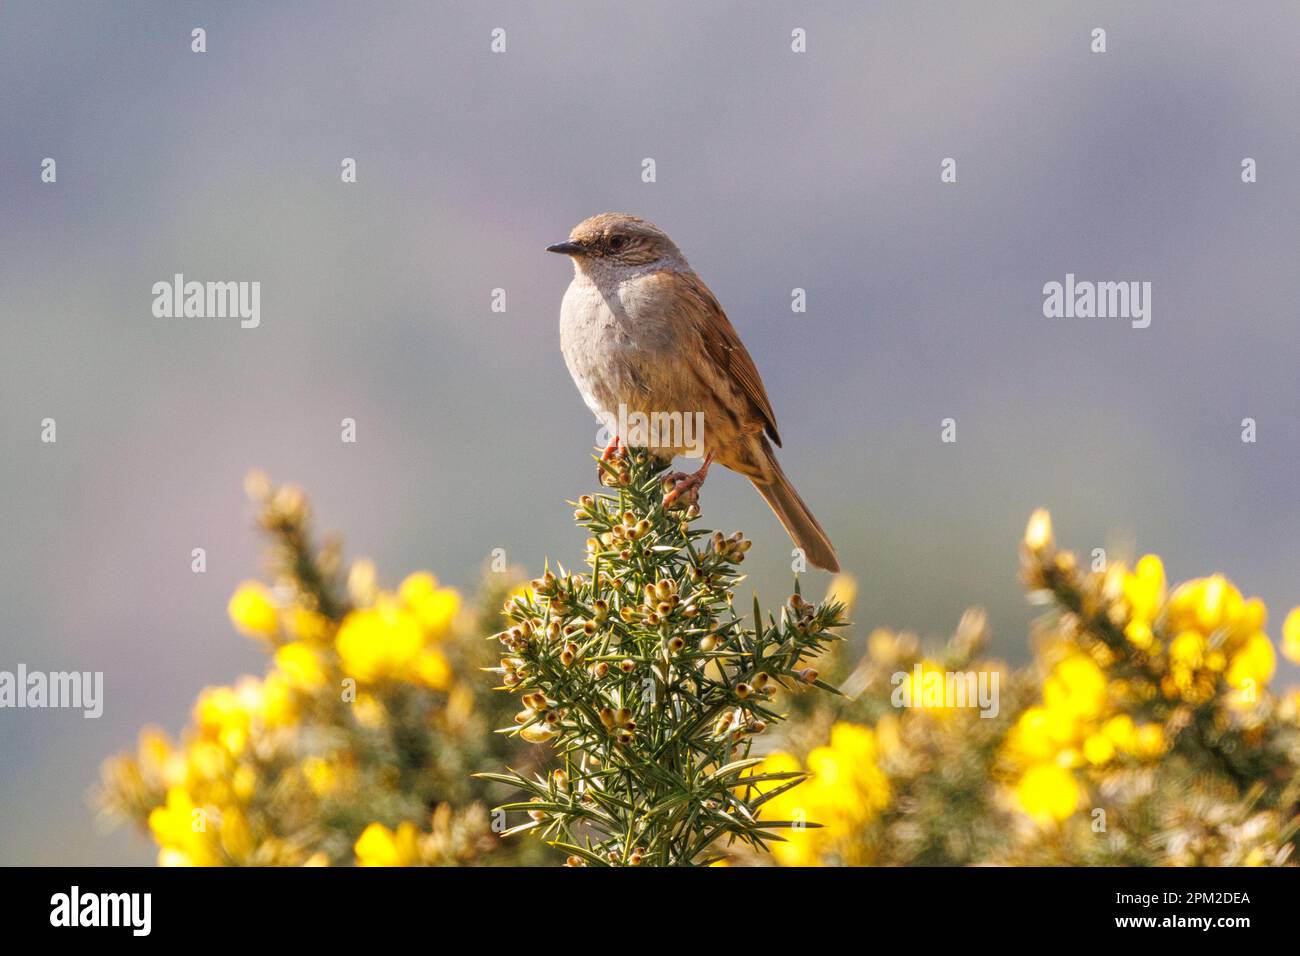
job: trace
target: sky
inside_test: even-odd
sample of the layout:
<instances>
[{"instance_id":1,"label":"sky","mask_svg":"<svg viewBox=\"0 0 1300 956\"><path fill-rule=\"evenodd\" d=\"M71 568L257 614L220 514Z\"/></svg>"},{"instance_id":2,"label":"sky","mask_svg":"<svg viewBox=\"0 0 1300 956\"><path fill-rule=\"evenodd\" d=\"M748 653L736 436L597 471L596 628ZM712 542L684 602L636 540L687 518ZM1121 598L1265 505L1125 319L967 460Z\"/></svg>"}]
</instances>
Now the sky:
<instances>
[{"instance_id":1,"label":"sky","mask_svg":"<svg viewBox=\"0 0 1300 956\"><path fill-rule=\"evenodd\" d=\"M150 863L148 841L99 827L86 801L100 762L150 722L178 732L199 690L263 668L262 653L230 629L224 607L235 585L261 568L242 478L253 467L307 489L322 527L335 529L392 584L415 568L471 590L493 548L533 571L547 558L576 564L584 542L564 501L591 490L597 427L569 379L558 348L558 310L571 267L542 249L597 211L634 212L663 227L719 298L763 375L785 443L779 458L858 580L857 633L882 625L941 640L970 605L988 608L997 653L1023 662L1032 614L1017 580L1017 543L1033 507L1051 508L1061 542L1083 553L1162 554L1173 580L1220 571L1270 605L1272 632L1300 597L1298 542L1300 225L1299 5L1198 3L689 3L121 3L4 1L0 27L0 668L104 671L106 707L97 721L69 711L0 711L0 863ZM753 537L751 586L774 603L789 592L790 543L745 481L715 468L701 496L707 522ZM152 286L173 277L260 282L260 322L154 316ZM1044 316L1044 285L1077 280L1150 282L1151 321ZM357 442L340 441L341 419L357 421ZM193 548L206 549L207 573L191 573ZM343 159L356 160L357 182L341 182ZM193 28L206 30L206 53L191 51ZM44 158L56 160L57 182L41 182ZM807 312L792 312L792 289L805 289ZM792 51L792 30L806 31L806 53ZM1094 28L1106 30L1106 52L1092 52Z\"/></svg>"}]
</instances>

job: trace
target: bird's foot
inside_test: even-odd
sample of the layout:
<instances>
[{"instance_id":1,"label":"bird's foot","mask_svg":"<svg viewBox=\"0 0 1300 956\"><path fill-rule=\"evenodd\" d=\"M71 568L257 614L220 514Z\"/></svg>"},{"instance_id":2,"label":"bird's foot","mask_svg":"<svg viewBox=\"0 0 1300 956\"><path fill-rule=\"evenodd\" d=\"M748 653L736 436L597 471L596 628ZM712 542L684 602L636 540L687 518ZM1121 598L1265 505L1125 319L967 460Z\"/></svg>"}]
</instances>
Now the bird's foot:
<instances>
[{"instance_id":1,"label":"bird's foot","mask_svg":"<svg viewBox=\"0 0 1300 956\"><path fill-rule=\"evenodd\" d=\"M663 480L665 491L663 506L665 510L676 507L688 507L698 504L699 492L705 480L712 458L712 454L707 455L701 468L693 473L676 472L666 476Z\"/></svg>"},{"instance_id":2,"label":"bird's foot","mask_svg":"<svg viewBox=\"0 0 1300 956\"><path fill-rule=\"evenodd\" d=\"M598 481L602 486L609 487L619 486L626 477L626 460L627 452L626 447L621 445L619 437L615 435L602 453L597 465L597 475Z\"/></svg>"}]
</instances>

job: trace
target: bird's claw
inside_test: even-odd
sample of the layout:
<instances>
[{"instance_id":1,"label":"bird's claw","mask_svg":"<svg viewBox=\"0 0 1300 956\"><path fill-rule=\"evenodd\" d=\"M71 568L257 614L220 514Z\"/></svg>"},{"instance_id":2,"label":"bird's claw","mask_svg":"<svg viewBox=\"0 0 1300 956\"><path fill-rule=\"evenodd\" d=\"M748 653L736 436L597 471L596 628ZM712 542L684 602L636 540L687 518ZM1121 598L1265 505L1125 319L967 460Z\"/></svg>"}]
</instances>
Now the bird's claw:
<instances>
[{"instance_id":1,"label":"bird's claw","mask_svg":"<svg viewBox=\"0 0 1300 956\"><path fill-rule=\"evenodd\" d=\"M597 475L598 483L604 487L618 487L624 482L626 475L626 462L627 452L626 447L621 445L619 438L615 436L605 448L597 464Z\"/></svg>"},{"instance_id":2,"label":"bird's claw","mask_svg":"<svg viewBox=\"0 0 1300 956\"><path fill-rule=\"evenodd\" d=\"M704 475L701 471L691 474L680 472L676 472L667 476L662 480L665 491L663 506L666 511L672 508L688 508L693 505L698 505L699 491L704 481Z\"/></svg>"}]
</instances>

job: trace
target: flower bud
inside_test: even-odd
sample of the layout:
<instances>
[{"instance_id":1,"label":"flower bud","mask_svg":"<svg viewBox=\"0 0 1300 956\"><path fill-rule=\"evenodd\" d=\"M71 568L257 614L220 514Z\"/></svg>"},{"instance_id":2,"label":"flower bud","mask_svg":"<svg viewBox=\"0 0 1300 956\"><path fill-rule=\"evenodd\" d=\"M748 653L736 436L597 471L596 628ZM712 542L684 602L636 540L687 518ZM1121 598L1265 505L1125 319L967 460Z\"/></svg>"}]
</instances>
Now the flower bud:
<instances>
[{"instance_id":1,"label":"flower bud","mask_svg":"<svg viewBox=\"0 0 1300 956\"><path fill-rule=\"evenodd\" d=\"M1024 536L1024 545L1029 552L1034 555L1040 555L1048 550L1053 546L1054 538L1050 514L1045 508L1038 508L1032 513L1028 522Z\"/></svg>"}]
</instances>

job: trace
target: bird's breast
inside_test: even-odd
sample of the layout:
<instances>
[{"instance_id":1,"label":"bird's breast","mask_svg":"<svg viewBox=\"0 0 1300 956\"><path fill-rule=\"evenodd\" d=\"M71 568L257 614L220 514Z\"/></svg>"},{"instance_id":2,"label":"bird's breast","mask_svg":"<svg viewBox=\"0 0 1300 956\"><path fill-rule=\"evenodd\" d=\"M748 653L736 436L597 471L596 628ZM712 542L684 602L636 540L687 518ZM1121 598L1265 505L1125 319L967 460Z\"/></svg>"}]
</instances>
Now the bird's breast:
<instances>
[{"instance_id":1,"label":"bird's breast","mask_svg":"<svg viewBox=\"0 0 1300 956\"><path fill-rule=\"evenodd\" d=\"M687 328L673 312L672 298L664 295L664 285L649 274L599 284L579 274L566 292L561 308L561 344L567 367L585 402L598 419L617 434L619 414L687 412L700 408L702 396L694 394L693 384L698 381L684 361L698 360L689 345Z\"/></svg>"},{"instance_id":2,"label":"bird's breast","mask_svg":"<svg viewBox=\"0 0 1300 956\"><path fill-rule=\"evenodd\" d=\"M620 402L631 404L646 391L655 366L655 357L664 351L665 336L662 322L654 319L639 289L632 283L603 288L592 282L575 279L566 292L561 308L561 346L569 371L590 406L594 400L603 409L615 409Z\"/></svg>"}]
</instances>

